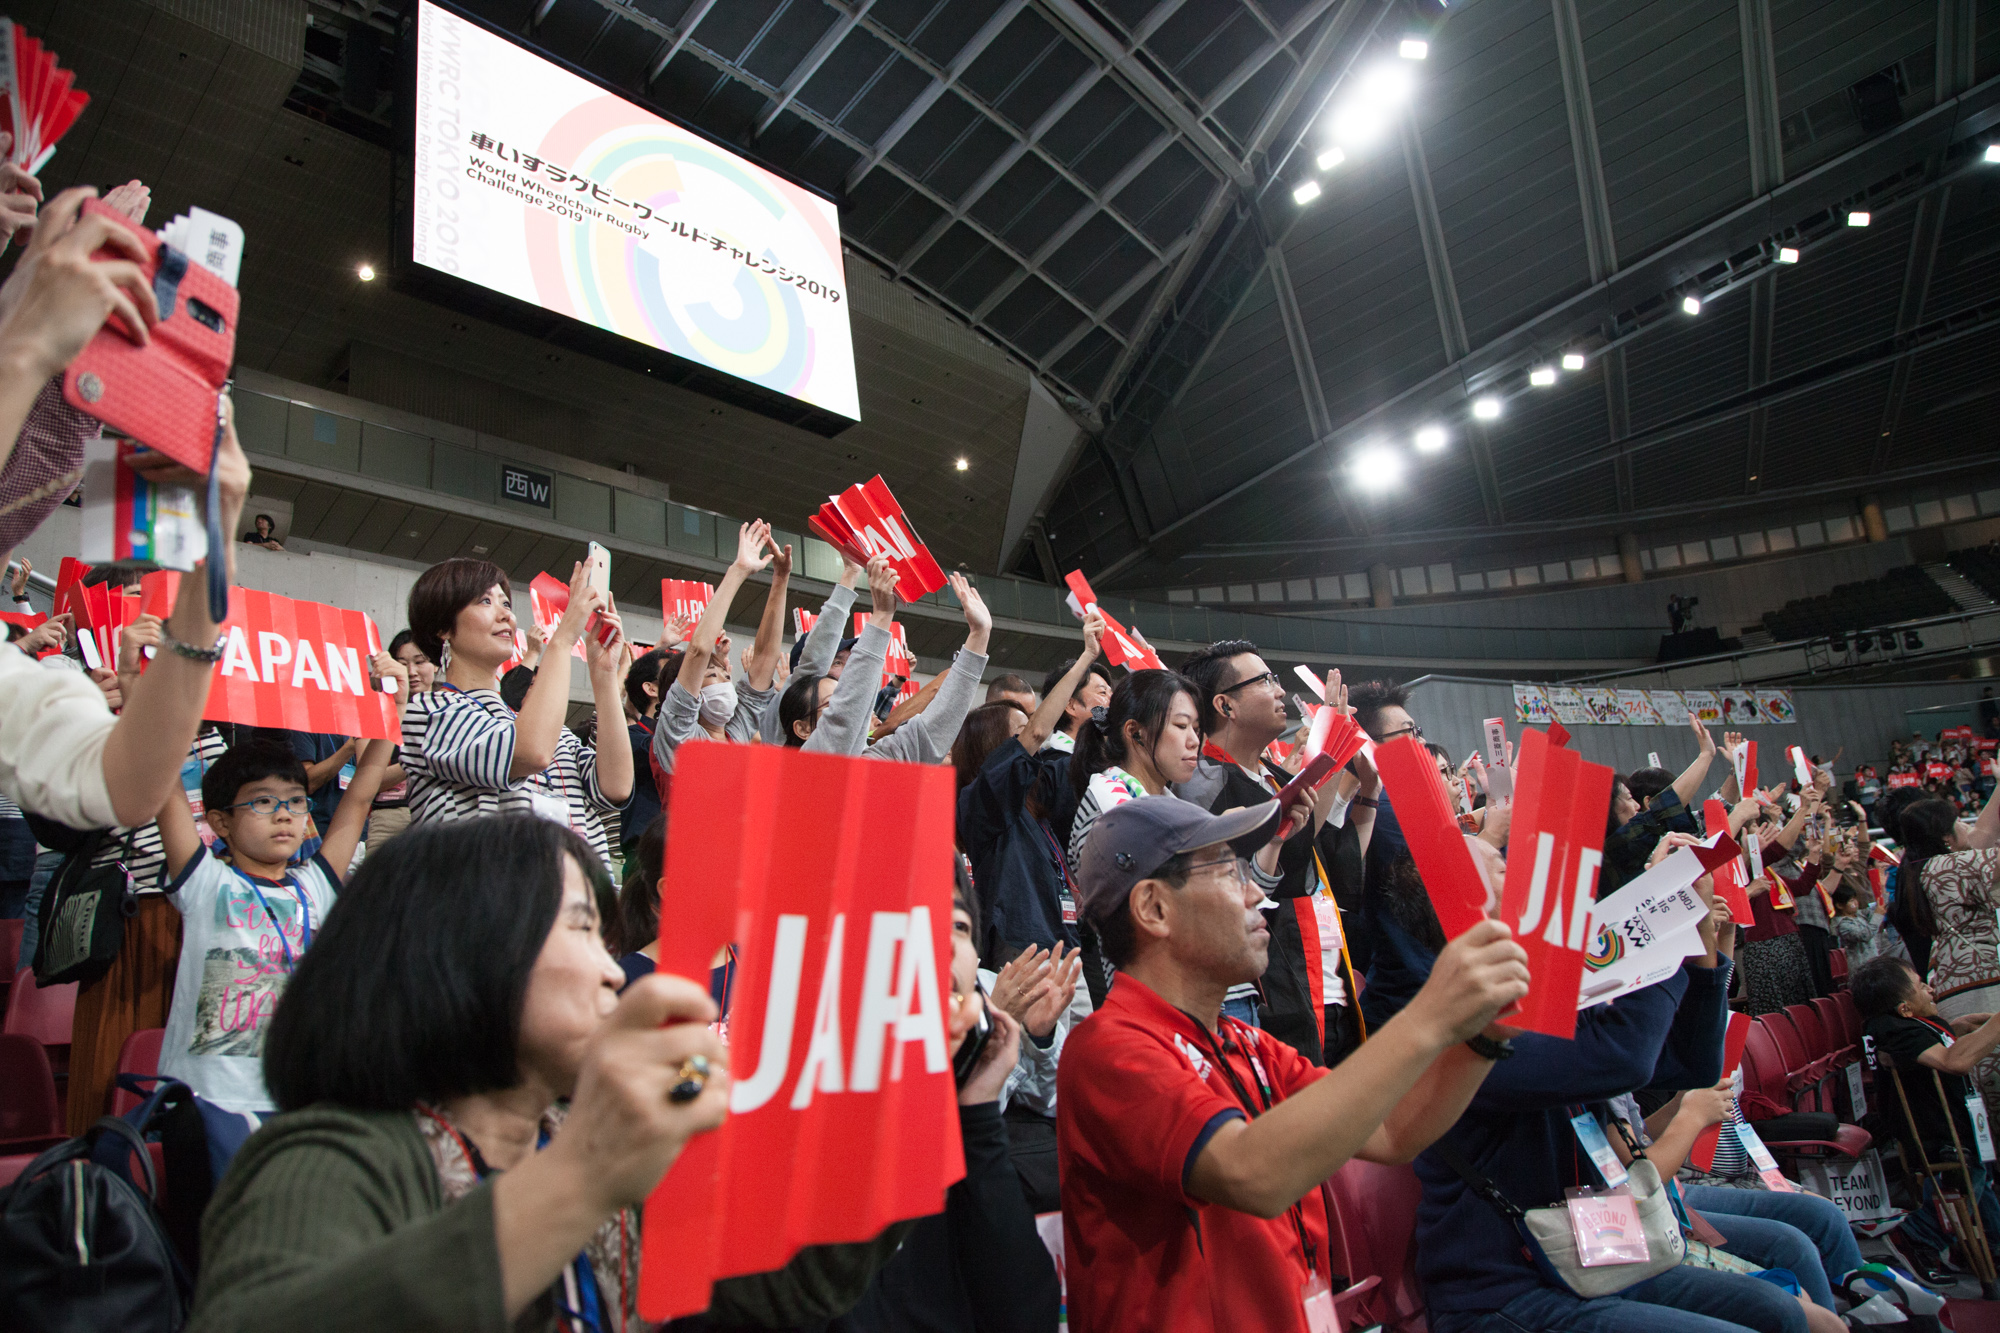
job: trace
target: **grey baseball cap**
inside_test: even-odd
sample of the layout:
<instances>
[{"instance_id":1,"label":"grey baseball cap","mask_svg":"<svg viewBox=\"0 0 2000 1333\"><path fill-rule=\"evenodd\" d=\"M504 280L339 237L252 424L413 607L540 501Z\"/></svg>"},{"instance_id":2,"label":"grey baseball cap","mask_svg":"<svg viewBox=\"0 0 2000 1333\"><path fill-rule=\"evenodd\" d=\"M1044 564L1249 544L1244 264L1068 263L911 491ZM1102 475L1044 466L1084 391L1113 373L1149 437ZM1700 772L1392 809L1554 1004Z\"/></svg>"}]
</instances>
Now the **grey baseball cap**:
<instances>
[{"instance_id":1,"label":"grey baseball cap","mask_svg":"<svg viewBox=\"0 0 2000 1333\"><path fill-rule=\"evenodd\" d=\"M1086 836L1078 867L1079 913L1086 920L1099 920L1121 907L1135 884L1154 875L1177 854L1220 843L1228 843L1239 857L1249 857L1268 842L1275 831L1279 808L1277 800L1213 815L1195 803L1170 795L1140 797L1116 806L1099 817Z\"/></svg>"}]
</instances>

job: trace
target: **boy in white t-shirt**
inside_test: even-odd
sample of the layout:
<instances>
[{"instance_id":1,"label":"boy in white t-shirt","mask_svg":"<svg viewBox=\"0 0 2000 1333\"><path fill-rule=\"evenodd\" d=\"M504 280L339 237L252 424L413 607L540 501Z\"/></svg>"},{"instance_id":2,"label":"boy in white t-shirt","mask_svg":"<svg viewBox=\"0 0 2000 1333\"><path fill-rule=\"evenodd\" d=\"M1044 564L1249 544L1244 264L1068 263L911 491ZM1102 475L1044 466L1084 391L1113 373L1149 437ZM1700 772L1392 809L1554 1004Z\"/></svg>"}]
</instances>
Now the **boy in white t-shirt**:
<instances>
[{"instance_id":1,"label":"boy in white t-shirt","mask_svg":"<svg viewBox=\"0 0 2000 1333\"><path fill-rule=\"evenodd\" d=\"M167 860L167 892L183 916L183 939L159 1066L160 1074L183 1081L208 1100L232 1111L264 1113L275 1109L263 1082L261 1059L264 1037L287 979L332 907L395 746L390 740L370 740L317 853L299 864L290 864L309 832L309 810L305 768L286 743L262 739L237 744L216 761L203 778L204 817L218 838L213 853L203 846L185 795L177 788L158 817ZM384 676L402 674L376 666Z\"/></svg>"}]
</instances>

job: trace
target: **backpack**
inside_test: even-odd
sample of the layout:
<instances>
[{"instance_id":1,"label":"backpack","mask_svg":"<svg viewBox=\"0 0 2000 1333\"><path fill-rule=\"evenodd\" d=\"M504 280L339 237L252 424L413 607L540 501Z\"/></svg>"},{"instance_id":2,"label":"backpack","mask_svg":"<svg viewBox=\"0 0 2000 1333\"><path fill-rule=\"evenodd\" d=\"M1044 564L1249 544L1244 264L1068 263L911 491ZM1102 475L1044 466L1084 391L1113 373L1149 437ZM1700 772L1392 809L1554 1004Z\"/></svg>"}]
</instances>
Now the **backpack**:
<instances>
[{"instance_id":1,"label":"backpack","mask_svg":"<svg viewBox=\"0 0 2000 1333\"><path fill-rule=\"evenodd\" d=\"M49 1333L91 1333L112 1327L128 1333L177 1333L187 1322L193 1286L151 1201L156 1191L155 1169L140 1132L125 1120L106 1116L87 1133L41 1153L0 1196L0 1248L9 1258L0 1268L0 1327L45 1330ZM128 1178L126 1162L136 1155L145 1176L144 1192ZM119 1163L114 1168L101 1162L107 1153Z\"/></svg>"},{"instance_id":2,"label":"backpack","mask_svg":"<svg viewBox=\"0 0 2000 1333\"><path fill-rule=\"evenodd\" d=\"M121 948L126 919L136 912L132 879L124 860L130 857L136 830L127 835L120 859L108 865L92 865L102 846L113 836L112 830L96 830L62 862L44 893L38 916L38 942L32 966L39 985L94 982L108 971Z\"/></svg>"}]
</instances>

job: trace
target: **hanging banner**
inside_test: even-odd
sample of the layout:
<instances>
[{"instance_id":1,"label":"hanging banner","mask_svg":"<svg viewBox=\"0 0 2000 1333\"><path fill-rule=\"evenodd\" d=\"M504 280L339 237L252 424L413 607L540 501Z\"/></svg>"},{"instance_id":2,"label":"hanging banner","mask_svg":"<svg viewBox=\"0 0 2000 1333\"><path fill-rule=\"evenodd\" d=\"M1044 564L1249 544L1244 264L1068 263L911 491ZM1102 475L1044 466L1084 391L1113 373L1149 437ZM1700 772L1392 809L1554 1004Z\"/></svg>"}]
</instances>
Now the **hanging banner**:
<instances>
[{"instance_id":1,"label":"hanging banner","mask_svg":"<svg viewBox=\"0 0 2000 1333\"><path fill-rule=\"evenodd\" d=\"M1569 1040L1574 1033L1579 992L1613 778L1611 768L1585 762L1575 752L1552 745L1544 733L1524 729L1519 740L1509 855L1500 914L1528 954L1532 987L1512 1025Z\"/></svg>"},{"instance_id":2,"label":"hanging banner","mask_svg":"<svg viewBox=\"0 0 2000 1333\"><path fill-rule=\"evenodd\" d=\"M1681 694L1687 711L1695 716L1706 725L1715 725L1723 722L1722 703L1715 693L1707 690L1683 690Z\"/></svg>"},{"instance_id":3,"label":"hanging banner","mask_svg":"<svg viewBox=\"0 0 2000 1333\"><path fill-rule=\"evenodd\" d=\"M1529 726L1545 728L1554 717L1547 692L1539 685L1515 682L1513 686L1517 722Z\"/></svg>"},{"instance_id":4,"label":"hanging banner","mask_svg":"<svg viewBox=\"0 0 2000 1333\"><path fill-rule=\"evenodd\" d=\"M400 696L382 692L371 680L369 645L382 640L365 613L232 587L223 656L216 668L203 717L207 720L357 738L401 741Z\"/></svg>"},{"instance_id":5,"label":"hanging banner","mask_svg":"<svg viewBox=\"0 0 2000 1333\"><path fill-rule=\"evenodd\" d=\"M1689 717L1688 707L1680 691L1654 689L1647 692L1662 725L1675 726L1687 725Z\"/></svg>"},{"instance_id":6,"label":"hanging banner","mask_svg":"<svg viewBox=\"0 0 2000 1333\"><path fill-rule=\"evenodd\" d=\"M1644 690L1622 688L1616 691L1619 708L1627 725L1663 725L1663 720L1649 692Z\"/></svg>"},{"instance_id":7,"label":"hanging banner","mask_svg":"<svg viewBox=\"0 0 2000 1333\"><path fill-rule=\"evenodd\" d=\"M1598 725L1624 725L1627 720L1620 702L1619 691L1597 687L1591 687L1580 690L1590 721Z\"/></svg>"},{"instance_id":8,"label":"hanging banner","mask_svg":"<svg viewBox=\"0 0 2000 1333\"><path fill-rule=\"evenodd\" d=\"M1722 725L1726 727L1760 724L1766 721L1761 709L1750 691L1737 689L1720 691Z\"/></svg>"},{"instance_id":9,"label":"hanging banner","mask_svg":"<svg viewBox=\"0 0 2000 1333\"><path fill-rule=\"evenodd\" d=\"M946 1188L965 1174L944 1009L949 999L955 791L949 766L879 763L770 746L709 745L683 750L668 806L659 971L703 978L717 949L734 942L740 957L730 1026L732 1114L718 1130L693 1138L646 1204L639 1298L642 1317L660 1321L703 1311L717 1278L777 1270L806 1245L866 1241L894 1221L942 1212Z\"/></svg>"},{"instance_id":10,"label":"hanging banner","mask_svg":"<svg viewBox=\"0 0 2000 1333\"><path fill-rule=\"evenodd\" d=\"M1446 940L1455 938L1487 915L1490 894L1488 883L1451 811L1449 799L1434 759L1420 741L1406 735L1375 747L1374 760L1423 883L1435 909Z\"/></svg>"},{"instance_id":11,"label":"hanging banner","mask_svg":"<svg viewBox=\"0 0 2000 1333\"><path fill-rule=\"evenodd\" d=\"M1568 726L1589 725L1592 719L1580 693L1576 688L1568 686L1550 686L1546 688L1553 720Z\"/></svg>"}]
</instances>

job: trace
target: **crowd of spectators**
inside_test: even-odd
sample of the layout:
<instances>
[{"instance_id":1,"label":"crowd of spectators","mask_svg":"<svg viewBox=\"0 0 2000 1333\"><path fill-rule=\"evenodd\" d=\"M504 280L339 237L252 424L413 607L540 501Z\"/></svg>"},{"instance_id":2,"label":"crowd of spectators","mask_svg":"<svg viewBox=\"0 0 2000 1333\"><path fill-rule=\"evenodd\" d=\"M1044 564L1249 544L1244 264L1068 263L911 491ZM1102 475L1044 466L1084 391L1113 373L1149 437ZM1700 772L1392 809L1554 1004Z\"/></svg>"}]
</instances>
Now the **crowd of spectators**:
<instances>
[{"instance_id":1,"label":"crowd of spectators","mask_svg":"<svg viewBox=\"0 0 2000 1333\"><path fill-rule=\"evenodd\" d=\"M526 647L508 572L486 560L446 559L417 577L400 628L368 665L400 701L400 737L374 740L203 722L220 636L201 576L183 577L170 611L129 626L116 665L85 666L65 617L13 628L0 657L0 916L24 917L20 987L76 946L66 905L93 871L123 879L108 959L79 989L66 1092L70 1132L83 1134L111 1107L116 1059L132 1034L160 1028L158 1070L198 1097L214 1162L189 1316L195 1328L636 1328L643 1202L688 1143L726 1118L733 949L692 980L656 966L677 914L660 889L677 762L691 745L743 745L951 767L957 782L950 1041L985 1034L956 1081L965 1170L940 1212L852 1244L810 1246L780 1271L725 1279L689 1328L1095 1330L1335 1328L1344 1318L1336 1232L1378 1221L1336 1214L1327 1184L1353 1160L1412 1167L1422 1195L1413 1244L1434 1330L1834 1330L1864 1262L1842 1214L1821 1196L1771 1189L1742 1152L1691 1164L1703 1133L1742 1118L1721 1061L1731 1009L1770 1015L1850 985L1878 1045L1955 1081L1910 1130L1932 1152L1969 1091L2000 1113L2000 811L1987 736L1897 739L1883 762L1746 792L1698 720L1682 767L1619 774L1606 818L1601 897L1710 833L1700 812L1711 797L1758 860L1740 921L1703 873L1698 947L1671 975L1581 1012L1569 1041L1508 1024L1532 982L1527 953L1496 913L1513 812L1476 761L1427 744L1490 914L1448 939L1369 747L1326 783L1280 798L1305 757L1285 677L1255 642L1218 641L1163 669L1111 668L1100 614L1085 614L1074 655L1037 682L988 668L992 618L969 578L949 576L967 634L952 663L910 701L881 697L899 599L892 563L848 564L810 632L783 645L793 550L750 522L709 603L642 649L580 562L558 621ZM59 503L93 425L49 387L112 315L142 341L159 316L130 236L14 171L7 215L28 242L0 296L0 532L14 545ZM1524 1250L1520 1218L1583 1190L1659 1191L1681 1178L1666 1225L1690 1255L1600 1290ZM1424 733L1406 689L1327 673L1323 703L1381 745ZM240 527L251 476L223 396L215 478L225 571L245 543L281 550L268 514ZM1913 1204L1913 1267L1935 1280L1956 1240ZM750 580L768 581L755 638L738 652L724 626ZM568 721L576 670L587 678L591 718ZM1990 1182L1975 1168L1980 1207L2000 1226ZM865 576L866 624L843 636ZM31 608L24 560L9 591Z\"/></svg>"}]
</instances>

